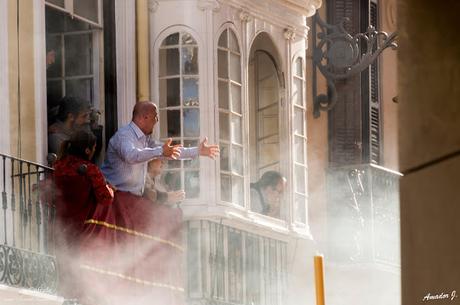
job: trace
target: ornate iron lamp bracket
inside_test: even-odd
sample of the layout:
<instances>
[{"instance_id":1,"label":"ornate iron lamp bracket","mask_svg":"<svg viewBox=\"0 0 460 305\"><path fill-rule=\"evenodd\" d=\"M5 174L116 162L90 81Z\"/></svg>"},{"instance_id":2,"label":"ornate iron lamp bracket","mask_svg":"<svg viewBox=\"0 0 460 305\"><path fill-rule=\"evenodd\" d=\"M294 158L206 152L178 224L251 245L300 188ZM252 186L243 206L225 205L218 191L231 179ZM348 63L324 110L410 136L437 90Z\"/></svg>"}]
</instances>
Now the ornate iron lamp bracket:
<instances>
[{"instance_id":1,"label":"ornate iron lamp bracket","mask_svg":"<svg viewBox=\"0 0 460 305\"><path fill-rule=\"evenodd\" d=\"M397 36L396 32L389 35L385 32L376 30L373 26L369 26L366 33L359 33L353 36L346 31L344 27L345 22L349 22L349 18L344 18L336 25L330 25L323 21L316 12L313 21L312 31L313 33L313 91L313 116L318 119L321 110L327 111L333 108L337 101L337 91L335 85L335 81L349 78L363 71L375 61L382 51L389 47L393 49L397 49L397 44L395 40ZM317 71L318 69L325 78L328 86L327 94L317 94ZM316 34L317 26L319 26L320 32Z\"/></svg>"}]
</instances>

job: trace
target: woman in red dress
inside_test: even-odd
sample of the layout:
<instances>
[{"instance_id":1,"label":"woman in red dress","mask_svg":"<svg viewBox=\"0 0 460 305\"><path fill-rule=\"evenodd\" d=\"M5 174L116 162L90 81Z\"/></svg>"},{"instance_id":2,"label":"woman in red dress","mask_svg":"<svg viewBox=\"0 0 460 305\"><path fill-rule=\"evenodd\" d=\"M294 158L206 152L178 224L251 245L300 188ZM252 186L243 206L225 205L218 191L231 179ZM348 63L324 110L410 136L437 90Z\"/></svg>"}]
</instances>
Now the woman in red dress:
<instances>
[{"instance_id":1,"label":"woman in red dress","mask_svg":"<svg viewBox=\"0 0 460 305\"><path fill-rule=\"evenodd\" d=\"M62 156L55 164L56 202L57 221L56 240L56 255L58 260L59 274L59 288L61 295L67 298L76 298L83 304L90 304L84 299L93 299L87 288L82 285L84 276L80 267L82 257L92 257L82 252L91 249L87 245L92 238L95 242L100 234L89 230L85 223L86 219L95 219L106 220L113 217L111 210L114 194L114 190L107 182L98 167L90 162L96 147L96 137L90 132L81 130L74 133L69 141L64 142Z\"/></svg>"}]
</instances>

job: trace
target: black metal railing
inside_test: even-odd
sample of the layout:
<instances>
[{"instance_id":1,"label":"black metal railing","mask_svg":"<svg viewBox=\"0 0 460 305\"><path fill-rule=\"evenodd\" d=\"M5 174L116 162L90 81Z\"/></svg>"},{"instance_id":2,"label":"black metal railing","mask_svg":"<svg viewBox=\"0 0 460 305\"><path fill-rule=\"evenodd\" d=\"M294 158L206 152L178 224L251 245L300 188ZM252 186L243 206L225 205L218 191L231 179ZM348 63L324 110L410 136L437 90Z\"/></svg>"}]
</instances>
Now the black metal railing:
<instances>
[{"instance_id":1,"label":"black metal railing","mask_svg":"<svg viewBox=\"0 0 460 305\"><path fill-rule=\"evenodd\" d=\"M2 202L0 216L0 284L32 289L54 294L56 293L57 277L56 260L54 254L54 227L55 215L53 169L46 166L3 154L0 154L0 170L1 176L0 185L2 193Z\"/></svg>"},{"instance_id":2,"label":"black metal railing","mask_svg":"<svg viewBox=\"0 0 460 305\"><path fill-rule=\"evenodd\" d=\"M327 179L329 250L331 258L341 261L351 261L365 263L379 263L390 266L400 266L399 244L400 240L399 199L399 183L400 173L372 164L361 164L332 168L328 170Z\"/></svg>"}]
</instances>

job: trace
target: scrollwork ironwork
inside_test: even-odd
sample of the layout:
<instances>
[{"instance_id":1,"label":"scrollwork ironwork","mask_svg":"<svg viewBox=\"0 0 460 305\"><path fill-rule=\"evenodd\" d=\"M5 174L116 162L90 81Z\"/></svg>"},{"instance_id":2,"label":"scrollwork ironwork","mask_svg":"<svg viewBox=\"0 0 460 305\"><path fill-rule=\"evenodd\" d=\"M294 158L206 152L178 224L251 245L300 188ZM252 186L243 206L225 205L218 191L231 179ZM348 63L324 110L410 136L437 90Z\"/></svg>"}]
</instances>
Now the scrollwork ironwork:
<instances>
[{"instance_id":1,"label":"scrollwork ironwork","mask_svg":"<svg viewBox=\"0 0 460 305\"><path fill-rule=\"evenodd\" d=\"M314 20L312 28L313 32L313 104L313 114L315 118L319 117L321 110L326 111L332 109L337 101L337 93L334 81L347 79L363 71L371 65L384 50L389 47L394 49L398 47L395 41L397 34L396 32L389 34L385 32L376 30L373 26L369 26L365 33L359 33L353 36L346 31L344 24L350 20L346 17L339 23L335 25L331 25L323 21L317 13L314 17ZM328 90L327 94L321 94L317 95L317 68L325 78L328 86ZM316 33L316 26L319 26L321 32Z\"/></svg>"}]
</instances>

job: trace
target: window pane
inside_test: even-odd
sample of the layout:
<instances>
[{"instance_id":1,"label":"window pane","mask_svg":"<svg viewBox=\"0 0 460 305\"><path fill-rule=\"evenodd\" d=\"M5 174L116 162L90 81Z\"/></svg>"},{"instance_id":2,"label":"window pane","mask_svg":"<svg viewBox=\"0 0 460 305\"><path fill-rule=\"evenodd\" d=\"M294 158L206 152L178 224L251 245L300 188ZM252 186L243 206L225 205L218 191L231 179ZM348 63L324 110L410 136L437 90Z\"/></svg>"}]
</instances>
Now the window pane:
<instances>
[{"instance_id":1,"label":"window pane","mask_svg":"<svg viewBox=\"0 0 460 305\"><path fill-rule=\"evenodd\" d=\"M229 118L229 114L220 112L219 115L219 120L220 134L220 138L221 140L230 141L230 135Z\"/></svg>"},{"instance_id":2,"label":"window pane","mask_svg":"<svg viewBox=\"0 0 460 305\"><path fill-rule=\"evenodd\" d=\"M303 78L303 69L302 60L303 59L299 58L296 60L295 67L295 75L301 77L299 78Z\"/></svg>"},{"instance_id":3,"label":"window pane","mask_svg":"<svg viewBox=\"0 0 460 305\"><path fill-rule=\"evenodd\" d=\"M171 49L160 49L159 54L159 73L160 77L162 76L166 76L179 75L179 49L173 48Z\"/></svg>"},{"instance_id":4,"label":"window pane","mask_svg":"<svg viewBox=\"0 0 460 305\"><path fill-rule=\"evenodd\" d=\"M167 46L178 45L179 43L179 33L175 33L170 35L163 40L162 46Z\"/></svg>"},{"instance_id":5,"label":"window pane","mask_svg":"<svg viewBox=\"0 0 460 305\"><path fill-rule=\"evenodd\" d=\"M230 170L229 161L229 145L222 143L220 143L220 169L225 171L229 171Z\"/></svg>"},{"instance_id":6,"label":"window pane","mask_svg":"<svg viewBox=\"0 0 460 305\"><path fill-rule=\"evenodd\" d=\"M199 195L200 189L199 172L197 171L186 171L185 174L185 180L184 178L186 198L197 198Z\"/></svg>"},{"instance_id":7,"label":"window pane","mask_svg":"<svg viewBox=\"0 0 460 305\"><path fill-rule=\"evenodd\" d=\"M198 48L196 47L183 47L182 50L182 68L183 74L191 75L195 75L198 74Z\"/></svg>"},{"instance_id":8,"label":"window pane","mask_svg":"<svg viewBox=\"0 0 460 305\"><path fill-rule=\"evenodd\" d=\"M305 180L305 167L298 165L296 165L295 168L295 186L296 184L295 191L303 194L307 193L305 191L306 178Z\"/></svg>"},{"instance_id":9,"label":"window pane","mask_svg":"<svg viewBox=\"0 0 460 305\"><path fill-rule=\"evenodd\" d=\"M236 84L231 84L231 97L232 111L233 111L240 114L242 113L241 104L241 86L235 85Z\"/></svg>"},{"instance_id":10,"label":"window pane","mask_svg":"<svg viewBox=\"0 0 460 305\"><path fill-rule=\"evenodd\" d=\"M197 44L195 40L192 36L193 35L191 35L187 33L182 33L182 44L189 45L195 45Z\"/></svg>"},{"instance_id":11,"label":"window pane","mask_svg":"<svg viewBox=\"0 0 460 305\"><path fill-rule=\"evenodd\" d=\"M184 106L199 106L199 96L198 83L198 79L196 78L184 78L183 83L183 100Z\"/></svg>"},{"instance_id":12,"label":"window pane","mask_svg":"<svg viewBox=\"0 0 460 305\"><path fill-rule=\"evenodd\" d=\"M231 182L231 177L228 175L221 174L221 200L229 202L232 202L232 194L231 189L232 191Z\"/></svg>"},{"instance_id":13,"label":"window pane","mask_svg":"<svg viewBox=\"0 0 460 305\"><path fill-rule=\"evenodd\" d=\"M71 96L78 97L90 102L93 104L93 79L89 78L90 79L84 79L70 80L66 81L66 93L64 93L68 96Z\"/></svg>"},{"instance_id":14,"label":"window pane","mask_svg":"<svg viewBox=\"0 0 460 305\"><path fill-rule=\"evenodd\" d=\"M243 175L243 151L241 147L236 146L232 146L232 170L236 173Z\"/></svg>"},{"instance_id":15,"label":"window pane","mask_svg":"<svg viewBox=\"0 0 460 305\"><path fill-rule=\"evenodd\" d=\"M78 1L73 1L74 11L75 14L97 23L99 23L98 16L98 7L99 1L95 0L76 0Z\"/></svg>"},{"instance_id":16,"label":"window pane","mask_svg":"<svg viewBox=\"0 0 460 305\"><path fill-rule=\"evenodd\" d=\"M306 223L306 200L305 196L298 194L296 194L295 197L295 208L294 206L295 214L295 220L302 223Z\"/></svg>"},{"instance_id":17,"label":"window pane","mask_svg":"<svg viewBox=\"0 0 460 305\"><path fill-rule=\"evenodd\" d=\"M227 55L228 53L227 51L219 50L218 51L218 77L228 79L228 59Z\"/></svg>"},{"instance_id":18,"label":"window pane","mask_svg":"<svg viewBox=\"0 0 460 305\"><path fill-rule=\"evenodd\" d=\"M47 34L56 33L62 33L64 30L65 19L68 18L66 14L62 12L47 6L46 9L46 28L47 38L50 36Z\"/></svg>"},{"instance_id":19,"label":"window pane","mask_svg":"<svg viewBox=\"0 0 460 305\"><path fill-rule=\"evenodd\" d=\"M59 6L63 8L64 8L64 0L46 0L46 2Z\"/></svg>"},{"instance_id":20,"label":"window pane","mask_svg":"<svg viewBox=\"0 0 460 305\"><path fill-rule=\"evenodd\" d=\"M92 34L83 34L81 35L68 35L64 36L65 50L65 75L67 76L88 75L92 74Z\"/></svg>"},{"instance_id":21,"label":"window pane","mask_svg":"<svg viewBox=\"0 0 460 305\"><path fill-rule=\"evenodd\" d=\"M242 144L242 118L238 116L234 115L232 115L231 123L232 137L232 141L235 143Z\"/></svg>"},{"instance_id":22,"label":"window pane","mask_svg":"<svg viewBox=\"0 0 460 305\"><path fill-rule=\"evenodd\" d=\"M228 91L228 82L224 81L218 81L218 86L219 86L218 90L219 100L219 106L220 108L228 110L229 109L228 96L229 92Z\"/></svg>"},{"instance_id":23,"label":"window pane","mask_svg":"<svg viewBox=\"0 0 460 305\"><path fill-rule=\"evenodd\" d=\"M295 157L295 161L302 164L305 164L304 158L305 154L304 145L305 141L304 138L298 136L294 136L295 145L294 150Z\"/></svg>"},{"instance_id":24,"label":"window pane","mask_svg":"<svg viewBox=\"0 0 460 305\"><path fill-rule=\"evenodd\" d=\"M54 77L62 77L62 51L61 36L55 35L48 35L46 43L47 54L47 66L46 70L47 74L47 78ZM54 55L54 63L52 60Z\"/></svg>"},{"instance_id":25,"label":"window pane","mask_svg":"<svg viewBox=\"0 0 460 305\"><path fill-rule=\"evenodd\" d=\"M242 178L233 176L232 179L232 195L233 203L235 203L241 206L245 205L244 204L243 189L243 180Z\"/></svg>"},{"instance_id":26,"label":"window pane","mask_svg":"<svg viewBox=\"0 0 460 305\"><path fill-rule=\"evenodd\" d=\"M293 83L293 88L292 99L293 103L298 104L296 105L302 106L304 105L303 98L303 80L296 78L294 78Z\"/></svg>"},{"instance_id":27,"label":"window pane","mask_svg":"<svg viewBox=\"0 0 460 305\"><path fill-rule=\"evenodd\" d=\"M160 113L160 136L163 138L176 137L180 137L181 126L180 117L180 110L161 110Z\"/></svg>"},{"instance_id":28,"label":"window pane","mask_svg":"<svg viewBox=\"0 0 460 305\"><path fill-rule=\"evenodd\" d=\"M168 107L179 106L180 102L180 93L179 86L180 82L179 78L175 78L171 79L164 79L160 80L159 84L160 96L160 107L163 108Z\"/></svg>"},{"instance_id":29,"label":"window pane","mask_svg":"<svg viewBox=\"0 0 460 305\"><path fill-rule=\"evenodd\" d=\"M236 81L236 82L241 83L241 75L240 56L238 55L236 55L232 53L230 53L230 79Z\"/></svg>"},{"instance_id":30,"label":"window pane","mask_svg":"<svg viewBox=\"0 0 460 305\"><path fill-rule=\"evenodd\" d=\"M181 184L181 173L178 171L165 171L162 176L162 181L164 181L165 186L168 192L169 191L173 191L180 190L182 189ZM173 162L178 162L176 161L168 161L168 163Z\"/></svg>"},{"instance_id":31,"label":"window pane","mask_svg":"<svg viewBox=\"0 0 460 305\"><path fill-rule=\"evenodd\" d=\"M229 49L235 52L239 52L238 41L234 32L230 30L229 33L230 33L229 38Z\"/></svg>"},{"instance_id":32,"label":"window pane","mask_svg":"<svg viewBox=\"0 0 460 305\"><path fill-rule=\"evenodd\" d=\"M299 135L304 135L304 112L302 109L296 108L295 107L294 114L294 132Z\"/></svg>"},{"instance_id":33,"label":"window pane","mask_svg":"<svg viewBox=\"0 0 460 305\"><path fill-rule=\"evenodd\" d=\"M200 135L200 116L199 109L195 108L191 108L193 109L185 109L183 110L184 118L183 117L184 123L184 128L183 133L185 137L199 137Z\"/></svg>"},{"instance_id":34,"label":"window pane","mask_svg":"<svg viewBox=\"0 0 460 305\"><path fill-rule=\"evenodd\" d=\"M225 30L221 35L218 42L218 46L220 47L227 48L228 45L227 40L227 36L228 30Z\"/></svg>"},{"instance_id":35,"label":"window pane","mask_svg":"<svg viewBox=\"0 0 460 305\"><path fill-rule=\"evenodd\" d=\"M48 81L47 84L47 102L48 120L48 124L52 124L55 120L58 113L59 103L60 99L63 97L62 90L62 81L58 80L59 81Z\"/></svg>"},{"instance_id":36,"label":"window pane","mask_svg":"<svg viewBox=\"0 0 460 305\"><path fill-rule=\"evenodd\" d=\"M187 168L199 169L200 160L198 157L190 160L184 160L184 167ZM184 147L196 147L199 145L199 141L197 140L184 140Z\"/></svg>"}]
</instances>

